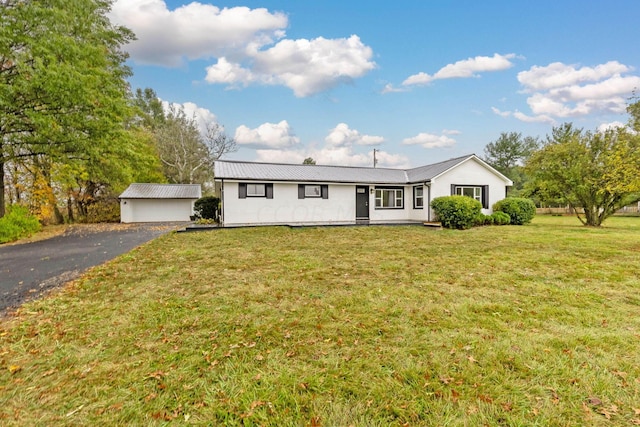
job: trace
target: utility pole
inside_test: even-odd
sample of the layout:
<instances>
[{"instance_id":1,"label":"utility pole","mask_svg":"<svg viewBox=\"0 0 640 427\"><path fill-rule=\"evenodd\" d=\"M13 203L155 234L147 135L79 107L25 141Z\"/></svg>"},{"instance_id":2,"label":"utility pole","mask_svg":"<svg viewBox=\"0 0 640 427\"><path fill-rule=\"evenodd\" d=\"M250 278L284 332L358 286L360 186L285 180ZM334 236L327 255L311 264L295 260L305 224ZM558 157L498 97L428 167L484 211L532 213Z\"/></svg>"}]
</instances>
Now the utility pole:
<instances>
[{"instance_id":1,"label":"utility pole","mask_svg":"<svg viewBox=\"0 0 640 427\"><path fill-rule=\"evenodd\" d=\"M379 150L373 149L373 166L375 169L377 165L376 152Z\"/></svg>"}]
</instances>

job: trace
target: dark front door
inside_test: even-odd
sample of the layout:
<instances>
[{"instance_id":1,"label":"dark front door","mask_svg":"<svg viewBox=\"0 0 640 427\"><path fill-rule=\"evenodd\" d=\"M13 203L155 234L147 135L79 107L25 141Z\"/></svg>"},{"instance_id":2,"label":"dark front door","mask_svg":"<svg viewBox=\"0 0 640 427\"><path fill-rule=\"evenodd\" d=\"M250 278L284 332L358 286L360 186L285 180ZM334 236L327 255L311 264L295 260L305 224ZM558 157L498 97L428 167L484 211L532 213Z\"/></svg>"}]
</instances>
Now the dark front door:
<instances>
[{"instance_id":1,"label":"dark front door","mask_svg":"<svg viewBox=\"0 0 640 427\"><path fill-rule=\"evenodd\" d=\"M369 219L369 186L356 186L356 219Z\"/></svg>"}]
</instances>

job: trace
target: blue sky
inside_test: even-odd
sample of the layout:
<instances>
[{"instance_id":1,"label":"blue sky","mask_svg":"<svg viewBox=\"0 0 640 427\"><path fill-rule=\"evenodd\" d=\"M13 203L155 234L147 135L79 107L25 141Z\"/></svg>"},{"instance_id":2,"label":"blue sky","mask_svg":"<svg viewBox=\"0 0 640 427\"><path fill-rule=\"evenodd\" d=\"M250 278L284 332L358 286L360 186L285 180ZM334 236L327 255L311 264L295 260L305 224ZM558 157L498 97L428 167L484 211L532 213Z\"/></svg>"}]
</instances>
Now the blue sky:
<instances>
[{"instance_id":1,"label":"blue sky","mask_svg":"<svg viewBox=\"0 0 640 427\"><path fill-rule=\"evenodd\" d=\"M151 87L164 102L179 104L201 121L216 121L238 142L239 150L225 158L258 161L297 163L310 156L320 164L371 166L374 148L381 167L415 167L472 153L482 156L486 144L497 139L501 132L520 132L525 136L546 136L554 126L566 122L591 130L628 120L623 108L635 89L640 89L640 52L637 48L640 32L640 2L636 0L436 1L419 0L393 1L260 1L115 0L111 20L132 29L139 39L126 47L134 74L130 80L133 88Z\"/></svg>"}]
</instances>

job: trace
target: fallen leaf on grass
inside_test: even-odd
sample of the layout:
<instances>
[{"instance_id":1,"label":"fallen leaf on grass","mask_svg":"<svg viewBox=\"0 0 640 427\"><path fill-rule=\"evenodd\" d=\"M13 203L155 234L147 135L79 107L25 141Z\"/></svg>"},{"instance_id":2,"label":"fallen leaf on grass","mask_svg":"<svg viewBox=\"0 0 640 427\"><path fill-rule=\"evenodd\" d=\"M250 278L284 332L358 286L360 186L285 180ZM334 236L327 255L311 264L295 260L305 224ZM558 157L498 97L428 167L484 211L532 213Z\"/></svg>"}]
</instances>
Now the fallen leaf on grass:
<instances>
[{"instance_id":1,"label":"fallen leaf on grass","mask_svg":"<svg viewBox=\"0 0 640 427\"><path fill-rule=\"evenodd\" d=\"M602 404L602 400L596 397L590 397L587 399L590 405L597 406Z\"/></svg>"},{"instance_id":2,"label":"fallen leaf on grass","mask_svg":"<svg viewBox=\"0 0 640 427\"><path fill-rule=\"evenodd\" d=\"M9 372L12 374L14 374L22 370L21 366L15 365L10 365L8 368Z\"/></svg>"}]
</instances>

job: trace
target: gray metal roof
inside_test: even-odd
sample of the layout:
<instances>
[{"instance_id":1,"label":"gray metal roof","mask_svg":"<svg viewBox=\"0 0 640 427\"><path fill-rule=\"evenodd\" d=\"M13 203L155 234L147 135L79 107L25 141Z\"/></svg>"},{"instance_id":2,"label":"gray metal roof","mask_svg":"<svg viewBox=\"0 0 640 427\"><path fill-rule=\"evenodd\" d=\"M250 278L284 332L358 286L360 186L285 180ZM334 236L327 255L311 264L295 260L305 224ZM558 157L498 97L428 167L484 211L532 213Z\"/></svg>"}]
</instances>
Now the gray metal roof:
<instances>
[{"instance_id":1,"label":"gray metal roof","mask_svg":"<svg viewBox=\"0 0 640 427\"><path fill-rule=\"evenodd\" d=\"M403 184L423 182L428 181L475 155L468 155L441 162L412 169L397 169L362 167L330 166L291 164L261 163L217 160L214 165L215 179L282 181L327 182L385 184Z\"/></svg>"},{"instance_id":2,"label":"gray metal roof","mask_svg":"<svg viewBox=\"0 0 640 427\"><path fill-rule=\"evenodd\" d=\"M120 196L121 199L197 199L201 197L201 186L198 184L160 184L138 183L132 183Z\"/></svg>"}]
</instances>

